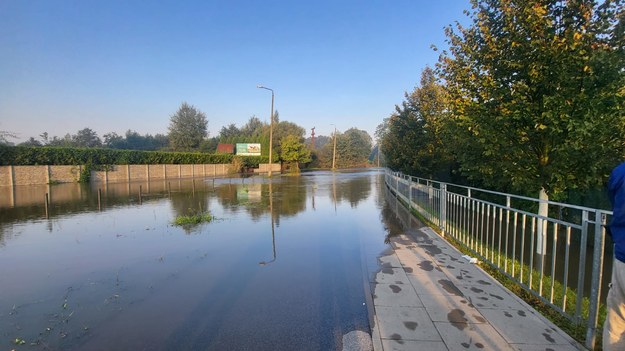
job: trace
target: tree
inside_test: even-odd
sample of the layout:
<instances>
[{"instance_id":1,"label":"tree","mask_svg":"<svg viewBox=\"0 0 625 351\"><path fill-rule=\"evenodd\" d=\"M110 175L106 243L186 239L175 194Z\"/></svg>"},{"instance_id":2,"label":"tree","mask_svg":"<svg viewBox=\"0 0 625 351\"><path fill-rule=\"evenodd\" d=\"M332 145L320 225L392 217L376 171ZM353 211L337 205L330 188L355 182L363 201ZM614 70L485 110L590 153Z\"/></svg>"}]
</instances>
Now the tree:
<instances>
[{"instance_id":1,"label":"tree","mask_svg":"<svg viewBox=\"0 0 625 351\"><path fill-rule=\"evenodd\" d=\"M49 142L46 146L63 147L75 147L74 139L73 136L68 133L62 138L57 137L59 136L54 136Z\"/></svg>"},{"instance_id":2,"label":"tree","mask_svg":"<svg viewBox=\"0 0 625 351\"><path fill-rule=\"evenodd\" d=\"M27 141L20 143L19 146L40 147L44 145L39 141L33 137L30 137Z\"/></svg>"},{"instance_id":3,"label":"tree","mask_svg":"<svg viewBox=\"0 0 625 351\"><path fill-rule=\"evenodd\" d=\"M386 156L389 167L410 174L427 178L448 179L451 158L446 151L443 134L446 117L445 111L446 107L443 88L437 81L434 71L427 66L422 72L420 83L410 94L405 93L405 99L400 106L396 106L396 112L384 121L376 130L376 138L381 145L382 153Z\"/></svg>"},{"instance_id":4,"label":"tree","mask_svg":"<svg viewBox=\"0 0 625 351\"><path fill-rule=\"evenodd\" d=\"M220 140L224 142L232 141L234 140L241 135L241 132L239 128L233 123L232 123L227 126L223 126L220 131L219 136Z\"/></svg>"},{"instance_id":5,"label":"tree","mask_svg":"<svg viewBox=\"0 0 625 351\"><path fill-rule=\"evenodd\" d=\"M296 165L292 170L299 173L299 163L306 163L311 161L311 153L309 149L301 142L300 138L294 135L289 135L281 140L281 159L290 164L294 163Z\"/></svg>"},{"instance_id":6,"label":"tree","mask_svg":"<svg viewBox=\"0 0 625 351\"><path fill-rule=\"evenodd\" d=\"M299 142L303 142L304 138L305 130L304 128L294 123L286 121L276 122L274 119L273 139L274 137L273 150L274 154L282 155L281 147L281 143L287 136L292 136L296 137Z\"/></svg>"},{"instance_id":7,"label":"tree","mask_svg":"<svg viewBox=\"0 0 625 351\"><path fill-rule=\"evenodd\" d=\"M167 136L160 134L153 136L149 134L141 135L135 131L127 130L125 136L121 136L114 132L108 133L104 135L104 145L109 148L118 149L152 151L164 149L168 146L168 141Z\"/></svg>"},{"instance_id":8,"label":"tree","mask_svg":"<svg viewBox=\"0 0 625 351\"><path fill-rule=\"evenodd\" d=\"M244 126L240 128L240 133L246 137L259 137L263 134L264 130L267 125L259 120L256 116L252 116Z\"/></svg>"},{"instance_id":9,"label":"tree","mask_svg":"<svg viewBox=\"0 0 625 351\"><path fill-rule=\"evenodd\" d=\"M327 144L331 142L332 142L332 138L328 136L322 135L316 135L315 138L315 149L321 149ZM310 146L308 147L312 148L312 138L308 136L305 140L305 145Z\"/></svg>"},{"instance_id":10,"label":"tree","mask_svg":"<svg viewBox=\"0 0 625 351\"><path fill-rule=\"evenodd\" d=\"M42 145L47 145L49 142L49 136L48 132L43 132L43 133L39 135L41 137L42 141Z\"/></svg>"},{"instance_id":11,"label":"tree","mask_svg":"<svg viewBox=\"0 0 625 351\"><path fill-rule=\"evenodd\" d=\"M336 146L337 162L337 166L347 167L362 166L366 165L372 148L372 139L366 131L355 128L350 128L342 134L337 136Z\"/></svg>"},{"instance_id":12,"label":"tree","mask_svg":"<svg viewBox=\"0 0 625 351\"><path fill-rule=\"evenodd\" d=\"M453 118L449 128L456 157L464 174L483 185L506 191L538 192L542 199L559 194L565 189L585 189L602 183L613 166L625 155L622 138L625 128L621 112L624 107L624 68L623 4L608 0L599 4L588 0L570 1L472 0L473 9L467 12L473 23L468 27L457 25L446 29L450 50L441 54L438 69L445 82Z\"/></svg>"},{"instance_id":13,"label":"tree","mask_svg":"<svg viewBox=\"0 0 625 351\"><path fill-rule=\"evenodd\" d=\"M208 122L204 113L198 110L192 105L183 102L177 112L170 117L169 134L169 139L171 147L175 151L190 151L199 148L202 142L207 136L207 130Z\"/></svg>"},{"instance_id":14,"label":"tree","mask_svg":"<svg viewBox=\"0 0 625 351\"><path fill-rule=\"evenodd\" d=\"M16 134L9 131L4 131L0 130L0 144L4 144L7 145L11 144L9 141L9 139L13 138L13 139L17 138L17 135Z\"/></svg>"},{"instance_id":15,"label":"tree","mask_svg":"<svg viewBox=\"0 0 625 351\"><path fill-rule=\"evenodd\" d=\"M72 136L72 140L75 147L98 147L102 146L102 142L98 136L96 132L89 128L85 128L78 131L77 134Z\"/></svg>"},{"instance_id":16,"label":"tree","mask_svg":"<svg viewBox=\"0 0 625 351\"><path fill-rule=\"evenodd\" d=\"M105 147L109 148L118 149L127 149L126 144L126 140L121 136L114 132L111 132L103 135L104 141L103 143Z\"/></svg>"}]
</instances>

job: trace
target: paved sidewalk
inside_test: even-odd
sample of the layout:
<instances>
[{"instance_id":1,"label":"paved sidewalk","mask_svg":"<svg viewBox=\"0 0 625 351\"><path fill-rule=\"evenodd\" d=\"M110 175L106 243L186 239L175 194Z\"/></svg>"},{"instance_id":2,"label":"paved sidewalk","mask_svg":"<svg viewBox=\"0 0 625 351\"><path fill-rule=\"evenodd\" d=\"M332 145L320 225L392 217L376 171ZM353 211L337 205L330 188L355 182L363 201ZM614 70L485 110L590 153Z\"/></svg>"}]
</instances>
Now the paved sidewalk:
<instances>
[{"instance_id":1,"label":"paved sidewalk","mask_svg":"<svg viewBox=\"0 0 625 351\"><path fill-rule=\"evenodd\" d=\"M370 278L372 289L375 314L372 339L375 351L409 350L585 350L582 346L475 265L470 263L455 249L429 227L412 230L410 236L405 234L390 238L393 252L380 258L381 270Z\"/></svg>"}]
</instances>

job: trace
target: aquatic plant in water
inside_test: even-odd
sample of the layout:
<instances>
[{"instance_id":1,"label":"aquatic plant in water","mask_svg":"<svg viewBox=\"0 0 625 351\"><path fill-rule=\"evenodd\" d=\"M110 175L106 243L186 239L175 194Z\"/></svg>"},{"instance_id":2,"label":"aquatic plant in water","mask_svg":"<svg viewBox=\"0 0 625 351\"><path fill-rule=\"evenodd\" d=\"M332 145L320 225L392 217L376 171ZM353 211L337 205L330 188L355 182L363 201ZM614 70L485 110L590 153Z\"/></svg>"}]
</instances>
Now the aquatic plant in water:
<instances>
[{"instance_id":1,"label":"aquatic plant in water","mask_svg":"<svg viewBox=\"0 0 625 351\"><path fill-rule=\"evenodd\" d=\"M175 218L173 224L179 226L185 226L203 223L211 222L214 218L209 212L200 212L195 214L189 215L180 215Z\"/></svg>"}]
</instances>

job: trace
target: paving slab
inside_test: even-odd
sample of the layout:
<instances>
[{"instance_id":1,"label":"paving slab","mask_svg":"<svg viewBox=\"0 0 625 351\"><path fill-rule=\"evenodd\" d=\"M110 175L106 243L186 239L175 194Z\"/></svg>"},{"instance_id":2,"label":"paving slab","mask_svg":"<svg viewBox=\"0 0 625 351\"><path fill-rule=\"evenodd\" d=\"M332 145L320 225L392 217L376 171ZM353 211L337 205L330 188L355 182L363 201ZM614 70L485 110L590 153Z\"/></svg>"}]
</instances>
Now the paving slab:
<instances>
[{"instance_id":1,"label":"paving slab","mask_svg":"<svg viewBox=\"0 0 625 351\"><path fill-rule=\"evenodd\" d=\"M483 309L482 313L507 341L513 344L526 344L551 346L560 349L565 345L570 344L564 336L563 332L548 324L532 312L525 310L509 310Z\"/></svg>"},{"instance_id":2,"label":"paving slab","mask_svg":"<svg viewBox=\"0 0 625 351\"><path fill-rule=\"evenodd\" d=\"M404 340L383 340L381 345L385 351L413 351L417 350L438 351L448 351L448 349L443 341L426 341Z\"/></svg>"},{"instance_id":3,"label":"paving slab","mask_svg":"<svg viewBox=\"0 0 625 351\"><path fill-rule=\"evenodd\" d=\"M408 279L414 288L417 294L454 294L456 293L444 290L440 284L440 280L448 280L449 278L444 273L434 270L428 273L414 274L407 274Z\"/></svg>"},{"instance_id":4,"label":"paving slab","mask_svg":"<svg viewBox=\"0 0 625 351\"><path fill-rule=\"evenodd\" d=\"M372 276L370 281L371 283L392 284L406 284L410 285L408 278L403 268L382 268L379 272Z\"/></svg>"},{"instance_id":5,"label":"paving slab","mask_svg":"<svg viewBox=\"0 0 625 351\"><path fill-rule=\"evenodd\" d=\"M419 296L429 315L432 321L462 323L486 323L486 320L482 314L475 308L462 296L435 294L437 295L428 295Z\"/></svg>"},{"instance_id":6,"label":"paving slab","mask_svg":"<svg viewBox=\"0 0 625 351\"><path fill-rule=\"evenodd\" d=\"M370 277L375 315L372 338L374 350L528 350L585 350L582 346L491 277L478 266L469 262L453 247L430 228L423 227L389 238L394 252L386 252L379 259L378 272Z\"/></svg>"},{"instance_id":7,"label":"paving slab","mask_svg":"<svg viewBox=\"0 0 625 351\"><path fill-rule=\"evenodd\" d=\"M442 341L439 334L424 308L406 307L394 307L376 306L376 320L382 341L387 340L409 340L432 341Z\"/></svg>"},{"instance_id":8,"label":"paving slab","mask_svg":"<svg viewBox=\"0 0 625 351\"><path fill-rule=\"evenodd\" d=\"M389 267L394 268L401 268L402 266L399 259L395 253L393 252L394 253L384 256L382 256L378 258L379 264L379 266L385 268Z\"/></svg>"},{"instance_id":9,"label":"paving slab","mask_svg":"<svg viewBox=\"0 0 625 351\"><path fill-rule=\"evenodd\" d=\"M514 296L506 289L494 284L481 286L460 283L456 285L465 297L476 307L480 309L513 309L520 310L525 309L525 306Z\"/></svg>"},{"instance_id":10,"label":"paving slab","mask_svg":"<svg viewBox=\"0 0 625 351\"><path fill-rule=\"evenodd\" d=\"M449 351L462 350L515 350L490 324L453 323L445 322L435 322L435 325L447 347Z\"/></svg>"},{"instance_id":11,"label":"paving slab","mask_svg":"<svg viewBox=\"0 0 625 351\"><path fill-rule=\"evenodd\" d=\"M373 291L373 300L375 306L402 307L424 307L423 304L415 292L411 284L374 284L372 291Z\"/></svg>"}]
</instances>

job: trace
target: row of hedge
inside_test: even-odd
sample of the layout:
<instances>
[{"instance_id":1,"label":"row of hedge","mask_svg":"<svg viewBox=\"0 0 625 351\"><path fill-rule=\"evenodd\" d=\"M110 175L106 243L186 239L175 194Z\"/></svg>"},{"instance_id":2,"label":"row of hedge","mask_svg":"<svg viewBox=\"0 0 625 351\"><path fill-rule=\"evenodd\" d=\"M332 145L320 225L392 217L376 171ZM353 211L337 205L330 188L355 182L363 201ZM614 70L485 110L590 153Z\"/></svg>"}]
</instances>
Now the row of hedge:
<instances>
[{"instance_id":1,"label":"row of hedge","mask_svg":"<svg viewBox=\"0 0 625 351\"><path fill-rule=\"evenodd\" d=\"M230 164L235 156L228 154L217 154L182 152L139 151L135 150L122 150L99 148L40 147L10 146L0 145L0 165L84 165L88 164L99 165L152 164ZM268 163L268 156L240 156L244 167L256 167L261 163Z\"/></svg>"}]
</instances>

